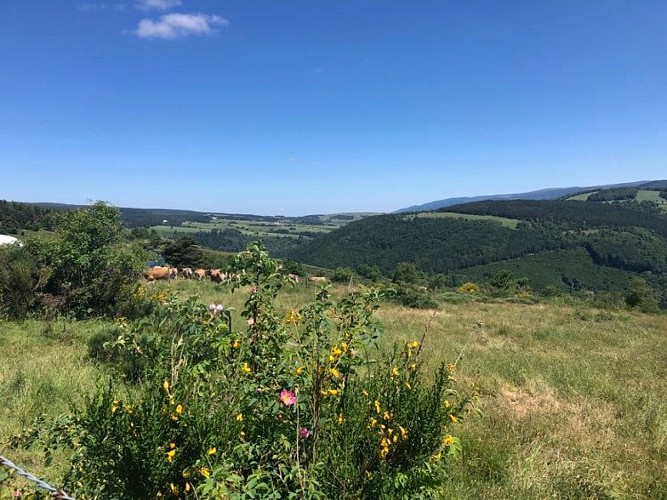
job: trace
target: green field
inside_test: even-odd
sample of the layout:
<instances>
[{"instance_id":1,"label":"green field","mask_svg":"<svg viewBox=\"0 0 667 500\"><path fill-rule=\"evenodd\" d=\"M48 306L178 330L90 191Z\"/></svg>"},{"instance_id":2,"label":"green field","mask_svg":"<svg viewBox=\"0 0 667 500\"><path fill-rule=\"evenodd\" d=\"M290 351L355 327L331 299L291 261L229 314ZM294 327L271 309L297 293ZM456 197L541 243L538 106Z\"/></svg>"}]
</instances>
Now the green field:
<instances>
[{"instance_id":1,"label":"green field","mask_svg":"<svg viewBox=\"0 0 667 500\"><path fill-rule=\"evenodd\" d=\"M228 229L238 230L245 236L264 238L269 237L286 237L297 238L302 235L308 235L325 234L341 227L350 222L377 214L371 213L351 213L349 214L333 214L310 216L305 218L297 217L290 217L270 218L273 220L265 220L266 218L250 216L246 218L233 215L212 215L210 222L184 222L180 225L172 225L166 224L150 226L150 229L154 229L163 236L181 233L205 232L215 230L222 231ZM317 223L308 223L303 220L317 221Z\"/></svg>"},{"instance_id":2,"label":"green field","mask_svg":"<svg viewBox=\"0 0 667 500\"><path fill-rule=\"evenodd\" d=\"M504 226L512 229L516 229L517 225L520 221L517 219L513 219L501 217L480 215L461 214L450 212L421 212L415 215L408 215L404 217L409 220L411 217L424 218L453 218L469 220L477 220L497 222Z\"/></svg>"},{"instance_id":3,"label":"green field","mask_svg":"<svg viewBox=\"0 0 667 500\"><path fill-rule=\"evenodd\" d=\"M655 190L651 190L639 189L635 198L635 201L639 202L646 201L650 201L659 204L661 208L667 211L667 200L659 196L660 191ZM580 194L567 198L568 200L579 201L586 201L589 196L597 192L598 191L589 192Z\"/></svg>"},{"instance_id":4,"label":"green field","mask_svg":"<svg viewBox=\"0 0 667 500\"><path fill-rule=\"evenodd\" d=\"M595 309L584 303L558 300L531 305L473 302L443 304L437 311L414 310L386 303L377 311L386 331L380 345L385 350L395 342L418 339L426 332L425 349L430 367L442 361L452 362L462 353L456 375L461 388L476 384L480 393L479 406L486 416L471 415L455 429L465 445L462 459L452 462L449 476L441 490L443 498L667 498L667 370L667 315L648 315L620 310ZM106 376L104 369L86 358L86 340L105 323L97 321L78 322L29 320L22 322L0 322L0 351L3 355L0 378L0 453L58 484L64 469L64 456L57 456L53 466L46 467L39 451L12 449L6 441L43 413L52 419L68 410L70 405L78 405L98 380ZM243 293L232 293L218 284L182 280L157 285L187 295L197 294L203 303L216 302L241 310ZM282 312L304 304L316 291L301 284L281 295L277 305ZM11 490L0 490L0 498L10 498ZM346 287L335 288L336 295L346 293Z\"/></svg>"}]
</instances>

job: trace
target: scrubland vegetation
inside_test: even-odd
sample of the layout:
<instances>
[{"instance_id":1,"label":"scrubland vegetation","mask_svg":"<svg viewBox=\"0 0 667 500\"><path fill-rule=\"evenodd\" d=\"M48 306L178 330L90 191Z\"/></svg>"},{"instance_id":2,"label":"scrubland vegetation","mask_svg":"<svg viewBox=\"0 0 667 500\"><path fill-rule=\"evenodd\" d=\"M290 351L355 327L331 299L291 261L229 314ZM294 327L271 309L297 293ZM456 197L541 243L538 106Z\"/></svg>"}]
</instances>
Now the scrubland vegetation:
<instances>
[{"instance_id":1,"label":"scrubland vegetation","mask_svg":"<svg viewBox=\"0 0 667 500\"><path fill-rule=\"evenodd\" d=\"M468 414L462 423L453 424L447 431L461 440L462 449L459 458L446 460L446 471L437 490L445 498L477 498L495 495L502 498L659 498L666 493L667 441L667 376L664 361L667 350L667 316L593 308L584 303L555 300L535 305L475 302L440 304L437 313L384 303L376 313L385 330L379 340L381 351L425 337L422 356L426 362L425 372L432 375L440 362L453 363L462 354L456 366L454 388L466 392L474 382L480 395L476 405L485 415ZM5 360L0 371L2 383L2 453L60 484L69 455L61 450L50 467L45 467L40 446L28 450L7 446L8 439L33 425L33 420L45 413L47 423L68 412L72 404L81 408L100 381L112 375L107 365L92 360L88 355L87 341L96 333L112 327L114 323L101 321L74 322L62 319L50 321L4 322L1 342ZM233 309L234 323L239 323L243 297L215 284L180 281L156 286L152 293L178 290L183 297L198 293L202 304L219 303ZM285 289L275 306L282 313L301 306L316 292L301 285ZM334 296L344 296L347 287L334 288Z\"/></svg>"},{"instance_id":2,"label":"scrubland vegetation","mask_svg":"<svg viewBox=\"0 0 667 500\"><path fill-rule=\"evenodd\" d=\"M98 204L63 217L53 232L39 234L22 248L1 249L0 319L0 453L79 498L241 498L316 497L329 498L658 498L667 497L667 316L659 308L659 295L640 274L630 274L628 285L605 293L588 293L573 284L569 294L537 294L517 269L490 268L484 279L449 284L412 263L400 262L384 278L379 266L331 268L329 275L337 284L324 289L286 276L288 272L304 273L303 265L286 261L281 266L256 244L236 256L219 256L230 277L223 282L185 280L148 284L140 279L143 260L155 257L150 241L129 237L118 224L118 212ZM182 265L211 259L189 240L161 243L162 255ZM0 475L0 498L31 495L35 486L3 471ZM631 258L638 262L647 257L644 251Z\"/></svg>"}]
</instances>

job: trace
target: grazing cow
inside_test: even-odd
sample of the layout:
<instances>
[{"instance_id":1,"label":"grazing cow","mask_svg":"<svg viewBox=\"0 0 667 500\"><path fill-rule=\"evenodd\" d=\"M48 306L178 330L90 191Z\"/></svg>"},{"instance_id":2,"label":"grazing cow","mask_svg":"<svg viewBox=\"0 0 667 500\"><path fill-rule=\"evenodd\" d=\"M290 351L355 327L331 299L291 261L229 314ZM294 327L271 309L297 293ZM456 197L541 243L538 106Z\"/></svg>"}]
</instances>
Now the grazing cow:
<instances>
[{"instance_id":1,"label":"grazing cow","mask_svg":"<svg viewBox=\"0 0 667 500\"><path fill-rule=\"evenodd\" d=\"M204 269L200 268L199 268L194 271L194 275L197 280L200 281L204 279L206 275L206 271Z\"/></svg>"},{"instance_id":2,"label":"grazing cow","mask_svg":"<svg viewBox=\"0 0 667 500\"><path fill-rule=\"evenodd\" d=\"M218 283L222 282L225 278L226 276L217 269L210 269L209 271L209 275L212 282L216 282Z\"/></svg>"},{"instance_id":3,"label":"grazing cow","mask_svg":"<svg viewBox=\"0 0 667 500\"><path fill-rule=\"evenodd\" d=\"M178 268L174 267L170 267L169 270L169 279L177 279L178 275Z\"/></svg>"},{"instance_id":4,"label":"grazing cow","mask_svg":"<svg viewBox=\"0 0 667 500\"><path fill-rule=\"evenodd\" d=\"M314 283L325 283L327 282L327 278L326 277L318 276L312 276L308 278L308 281Z\"/></svg>"},{"instance_id":5,"label":"grazing cow","mask_svg":"<svg viewBox=\"0 0 667 500\"><path fill-rule=\"evenodd\" d=\"M186 267L182 269L181 274L182 275L184 279L192 279L193 277L193 271L191 268L187 267Z\"/></svg>"},{"instance_id":6,"label":"grazing cow","mask_svg":"<svg viewBox=\"0 0 667 500\"><path fill-rule=\"evenodd\" d=\"M299 282L299 277L298 275L293 273L289 273L288 276L291 279L296 283L298 284Z\"/></svg>"},{"instance_id":7,"label":"grazing cow","mask_svg":"<svg viewBox=\"0 0 667 500\"><path fill-rule=\"evenodd\" d=\"M149 269L144 272L144 276L148 281L163 280L170 280L170 268L166 266L156 266Z\"/></svg>"}]
</instances>

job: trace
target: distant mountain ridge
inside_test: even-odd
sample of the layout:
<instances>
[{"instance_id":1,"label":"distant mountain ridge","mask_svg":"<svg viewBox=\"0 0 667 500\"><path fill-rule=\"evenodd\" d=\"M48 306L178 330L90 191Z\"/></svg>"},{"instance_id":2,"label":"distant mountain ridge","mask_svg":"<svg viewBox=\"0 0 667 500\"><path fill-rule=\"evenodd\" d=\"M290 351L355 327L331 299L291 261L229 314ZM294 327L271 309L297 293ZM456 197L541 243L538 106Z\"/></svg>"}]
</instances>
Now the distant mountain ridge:
<instances>
[{"instance_id":1,"label":"distant mountain ridge","mask_svg":"<svg viewBox=\"0 0 667 500\"><path fill-rule=\"evenodd\" d=\"M485 195L469 197L455 197L434 201L419 205L415 205L397 210L393 213L432 211L449 206L473 202L488 200L511 200L515 199L534 200L554 200L565 196L572 195L582 192L600 189L619 188L625 187L650 188L654 188L662 186L666 181L650 181L645 180L633 182L583 187L548 188L524 193L506 194Z\"/></svg>"}]
</instances>

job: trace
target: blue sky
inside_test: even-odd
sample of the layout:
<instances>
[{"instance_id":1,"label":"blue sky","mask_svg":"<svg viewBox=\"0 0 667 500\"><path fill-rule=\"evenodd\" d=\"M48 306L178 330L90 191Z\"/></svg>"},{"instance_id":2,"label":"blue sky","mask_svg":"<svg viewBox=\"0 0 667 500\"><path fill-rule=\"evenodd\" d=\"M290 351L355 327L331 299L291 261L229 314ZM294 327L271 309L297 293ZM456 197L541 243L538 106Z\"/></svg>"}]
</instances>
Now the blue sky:
<instances>
[{"instance_id":1,"label":"blue sky","mask_svg":"<svg viewBox=\"0 0 667 500\"><path fill-rule=\"evenodd\" d=\"M102 199L118 206L177 208L242 213L294 215L359 211L387 211L448 197L530 191L543 188L667 178L667 2L632 0L576 1L558 0L466 1L378 0L208 0L0 0L0 199L81 203Z\"/></svg>"}]
</instances>

